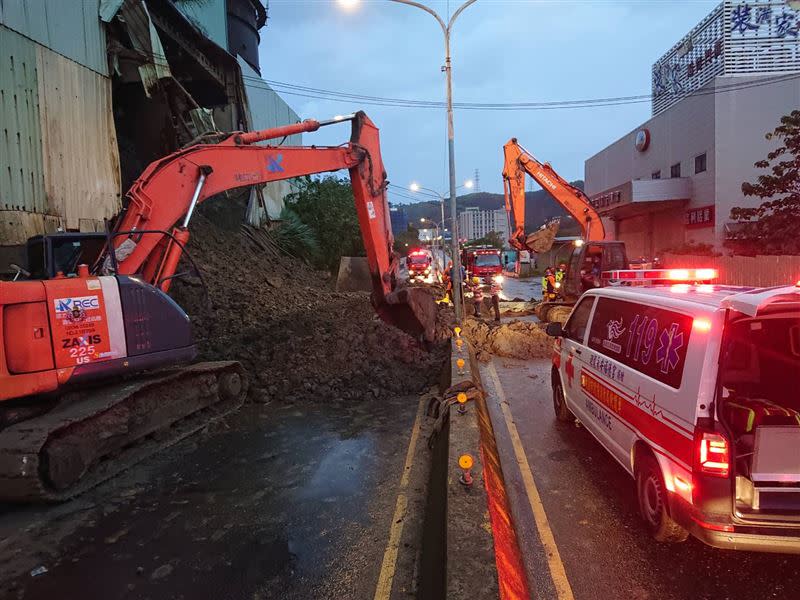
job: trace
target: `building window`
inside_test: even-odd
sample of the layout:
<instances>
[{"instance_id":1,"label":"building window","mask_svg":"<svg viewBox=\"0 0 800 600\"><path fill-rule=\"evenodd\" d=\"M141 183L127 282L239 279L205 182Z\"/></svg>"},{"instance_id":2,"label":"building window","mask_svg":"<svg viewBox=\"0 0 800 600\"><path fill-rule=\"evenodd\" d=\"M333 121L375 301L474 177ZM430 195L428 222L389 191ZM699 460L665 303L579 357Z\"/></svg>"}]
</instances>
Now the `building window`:
<instances>
[{"instance_id":1,"label":"building window","mask_svg":"<svg viewBox=\"0 0 800 600\"><path fill-rule=\"evenodd\" d=\"M661 171L659 170L652 172L651 177L653 180L661 179Z\"/></svg>"},{"instance_id":2,"label":"building window","mask_svg":"<svg viewBox=\"0 0 800 600\"><path fill-rule=\"evenodd\" d=\"M706 153L701 154L695 157L695 174L701 173L707 171L707 160Z\"/></svg>"},{"instance_id":3,"label":"building window","mask_svg":"<svg viewBox=\"0 0 800 600\"><path fill-rule=\"evenodd\" d=\"M670 169L670 177L673 178L680 178L681 176L681 164L679 163L675 163L677 164L672 165Z\"/></svg>"}]
</instances>

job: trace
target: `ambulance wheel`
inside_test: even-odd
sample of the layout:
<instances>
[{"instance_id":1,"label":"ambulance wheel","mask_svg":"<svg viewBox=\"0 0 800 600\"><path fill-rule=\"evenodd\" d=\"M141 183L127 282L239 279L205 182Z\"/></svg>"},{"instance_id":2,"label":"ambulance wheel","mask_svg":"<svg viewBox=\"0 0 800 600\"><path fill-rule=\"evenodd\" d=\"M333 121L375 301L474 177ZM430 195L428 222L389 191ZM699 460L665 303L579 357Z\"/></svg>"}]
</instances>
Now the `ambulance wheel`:
<instances>
[{"instance_id":1,"label":"ambulance wheel","mask_svg":"<svg viewBox=\"0 0 800 600\"><path fill-rule=\"evenodd\" d=\"M567 406L564 391L560 378L555 374L552 381L553 405L555 414L557 421L564 423L570 422L574 420L574 417Z\"/></svg>"},{"instance_id":2,"label":"ambulance wheel","mask_svg":"<svg viewBox=\"0 0 800 600\"><path fill-rule=\"evenodd\" d=\"M652 455L644 453L638 461L636 473L636 483L640 512L651 535L659 542L671 543L682 542L688 538L688 532L674 521L668 513L667 502L667 492L658 463Z\"/></svg>"}]
</instances>

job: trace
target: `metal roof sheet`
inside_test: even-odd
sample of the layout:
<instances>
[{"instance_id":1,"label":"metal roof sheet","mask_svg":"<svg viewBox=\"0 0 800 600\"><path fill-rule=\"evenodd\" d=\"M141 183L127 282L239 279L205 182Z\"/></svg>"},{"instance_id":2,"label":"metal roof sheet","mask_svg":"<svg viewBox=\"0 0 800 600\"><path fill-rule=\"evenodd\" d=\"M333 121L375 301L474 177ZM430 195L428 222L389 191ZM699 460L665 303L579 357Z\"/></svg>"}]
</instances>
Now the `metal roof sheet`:
<instances>
[{"instance_id":1,"label":"metal roof sheet","mask_svg":"<svg viewBox=\"0 0 800 600\"><path fill-rule=\"evenodd\" d=\"M108 74L105 31L99 15L100 0L86 0L72 1L68 8L63 0L6 0L0 3L0 23L11 29L60 54L86 67L104 75Z\"/></svg>"}]
</instances>

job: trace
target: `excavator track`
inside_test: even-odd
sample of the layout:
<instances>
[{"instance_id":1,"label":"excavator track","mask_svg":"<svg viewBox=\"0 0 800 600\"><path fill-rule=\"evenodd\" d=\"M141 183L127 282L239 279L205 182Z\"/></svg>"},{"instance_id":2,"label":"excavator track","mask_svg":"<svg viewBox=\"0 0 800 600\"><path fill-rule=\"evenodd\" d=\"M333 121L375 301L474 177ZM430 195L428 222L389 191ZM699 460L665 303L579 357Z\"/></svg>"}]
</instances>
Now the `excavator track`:
<instances>
[{"instance_id":1,"label":"excavator track","mask_svg":"<svg viewBox=\"0 0 800 600\"><path fill-rule=\"evenodd\" d=\"M16 502L59 502L75 497L166 447L175 443L239 408L243 404L248 386L246 375L240 363L228 361L201 363L87 391L68 395L52 410L42 415L11 425L0 432L0 500Z\"/></svg>"}]
</instances>

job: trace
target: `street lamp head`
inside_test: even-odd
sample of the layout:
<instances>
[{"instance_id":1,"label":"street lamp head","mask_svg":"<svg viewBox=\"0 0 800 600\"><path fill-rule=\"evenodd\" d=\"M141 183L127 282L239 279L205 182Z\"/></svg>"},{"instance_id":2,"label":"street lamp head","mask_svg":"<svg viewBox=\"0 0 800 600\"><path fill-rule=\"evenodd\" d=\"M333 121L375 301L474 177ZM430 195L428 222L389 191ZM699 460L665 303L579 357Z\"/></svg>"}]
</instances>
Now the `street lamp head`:
<instances>
[{"instance_id":1,"label":"street lamp head","mask_svg":"<svg viewBox=\"0 0 800 600\"><path fill-rule=\"evenodd\" d=\"M344 9L348 11L353 10L358 6L360 0L337 0L339 5Z\"/></svg>"},{"instance_id":2,"label":"street lamp head","mask_svg":"<svg viewBox=\"0 0 800 600\"><path fill-rule=\"evenodd\" d=\"M413 192L416 192L420 190L420 187L418 183L414 182L413 182L409 185L409 189Z\"/></svg>"},{"instance_id":3,"label":"street lamp head","mask_svg":"<svg viewBox=\"0 0 800 600\"><path fill-rule=\"evenodd\" d=\"M420 222L423 223L426 221L426 218L422 217L421 219L420 217Z\"/></svg>"},{"instance_id":4,"label":"street lamp head","mask_svg":"<svg viewBox=\"0 0 800 600\"><path fill-rule=\"evenodd\" d=\"M471 180L466 180L464 183L464 187L468 189L472 189L474 185L474 182Z\"/></svg>"}]
</instances>

